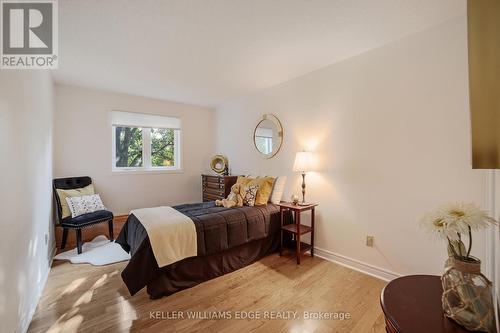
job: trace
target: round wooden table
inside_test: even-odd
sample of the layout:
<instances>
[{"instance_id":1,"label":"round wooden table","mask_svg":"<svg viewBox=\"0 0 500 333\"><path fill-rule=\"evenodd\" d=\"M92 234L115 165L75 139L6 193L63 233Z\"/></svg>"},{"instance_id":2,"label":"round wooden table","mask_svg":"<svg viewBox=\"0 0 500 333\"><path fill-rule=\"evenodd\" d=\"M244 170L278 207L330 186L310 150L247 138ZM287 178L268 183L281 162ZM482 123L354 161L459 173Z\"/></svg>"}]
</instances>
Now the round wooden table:
<instances>
[{"instance_id":1,"label":"round wooden table","mask_svg":"<svg viewBox=\"0 0 500 333\"><path fill-rule=\"evenodd\" d=\"M392 281L382 290L381 297L381 306L385 316L387 332L408 333L434 333L447 332L459 333L470 332L453 321L444 316L441 302L442 288L441 281L439 276L424 275L413 275L399 278Z\"/></svg>"}]
</instances>

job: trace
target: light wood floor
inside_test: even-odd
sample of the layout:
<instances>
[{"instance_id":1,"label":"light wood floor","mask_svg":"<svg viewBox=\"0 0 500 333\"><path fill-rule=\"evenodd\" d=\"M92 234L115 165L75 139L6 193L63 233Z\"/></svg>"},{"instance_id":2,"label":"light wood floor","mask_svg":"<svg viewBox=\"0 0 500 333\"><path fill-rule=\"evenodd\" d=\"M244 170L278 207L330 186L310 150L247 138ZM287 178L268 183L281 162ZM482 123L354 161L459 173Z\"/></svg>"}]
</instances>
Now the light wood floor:
<instances>
[{"instance_id":1,"label":"light wood floor","mask_svg":"<svg viewBox=\"0 0 500 333\"><path fill-rule=\"evenodd\" d=\"M385 282L321 259L304 256L301 266L297 266L293 258L271 255L252 265L232 273L162 299L150 300L144 290L131 298L119 275L126 263L97 267L86 265L74 265L67 263L55 263L28 332L236 332L385 332L383 315L379 303L379 296ZM160 317L172 316L176 310L186 317L189 311L209 314L215 311L231 311L232 319L219 320L199 319L151 319L151 311L160 311ZM265 311L298 311L298 319L282 320L256 319L252 320L234 319L238 311L258 311L262 317ZM307 320L303 318L303 311L350 312L351 320Z\"/></svg>"}]
</instances>

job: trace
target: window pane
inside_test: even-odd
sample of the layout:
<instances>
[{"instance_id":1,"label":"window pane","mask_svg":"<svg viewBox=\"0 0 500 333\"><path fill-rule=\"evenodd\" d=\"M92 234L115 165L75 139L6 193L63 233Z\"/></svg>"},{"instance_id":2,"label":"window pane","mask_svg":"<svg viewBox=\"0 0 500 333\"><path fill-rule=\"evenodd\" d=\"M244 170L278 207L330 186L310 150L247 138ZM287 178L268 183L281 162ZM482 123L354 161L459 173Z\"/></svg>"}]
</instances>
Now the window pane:
<instances>
[{"instance_id":1,"label":"window pane","mask_svg":"<svg viewBox=\"0 0 500 333\"><path fill-rule=\"evenodd\" d=\"M152 167L171 167L175 166L174 141L174 130L170 129L164 129L152 128L151 131L151 161Z\"/></svg>"},{"instance_id":2,"label":"window pane","mask_svg":"<svg viewBox=\"0 0 500 333\"><path fill-rule=\"evenodd\" d=\"M115 127L116 156L116 167L142 167L143 163L143 143L142 128L132 127Z\"/></svg>"}]
</instances>

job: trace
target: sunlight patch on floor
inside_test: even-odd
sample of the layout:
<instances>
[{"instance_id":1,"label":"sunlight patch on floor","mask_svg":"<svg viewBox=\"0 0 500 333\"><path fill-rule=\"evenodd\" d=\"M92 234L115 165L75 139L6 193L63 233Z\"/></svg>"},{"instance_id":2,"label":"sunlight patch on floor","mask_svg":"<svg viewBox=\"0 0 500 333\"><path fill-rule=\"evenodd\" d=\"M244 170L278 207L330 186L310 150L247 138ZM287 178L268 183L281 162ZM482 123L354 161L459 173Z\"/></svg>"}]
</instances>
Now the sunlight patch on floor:
<instances>
[{"instance_id":1,"label":"sunlight patch on floor","mask_svg":"<svg viewBox=\"0 0 500 333\"><path fill-rule=\"evenodd\" d=\"M301 323L294 324L291 328L289 332L292 333L307 333L311 332L311 333L315 331L316 325L308 325L307 321L306 323L301 324Z\"/></svg>"},{"instance_id":2,"label":"sunlight patch on floor","mask_svg":"<svg viewBox=\"0 0 500 333\"><path fill-rule=\"evenodd\" d=\"M136 309L131 305L129 301L124 298L123 296L119 296L119 300L121 300L117 303L120 309L120 313L125 314L131 319L135 319L139 318L137 316Z\"/></svg>"},{"instance_id":3,"label":"sunlight patch on floor","mask_svg":"<svg viewBox=\"0 0 500 333\"><path fill-rule=\"evenodd\" d=\"M61 323L57 323L50 328L47 332L48 333L77 333L79 328L79 327L83 321L83 316L81 315L77 315L73 317L66 321Z\"/></svg>"},{"instance_id":4,"label":"sunlight patch on floor","mask_svg":"<svg viewBox=\"0 0 500 333\"><path fill-rule=\"evenodd\" d=\"M120 331L126 331L130 329L134 320L138 319L137 313L135 309L130 303L127 299L126 301L122 296L120 296L120 300L121 300L118 304L120 313L121 313L124 318L125 319L119 322L120 327Z\"/></svg>"},{"instance_id":5,"label":"sunlight patch on floor","mask_svg":"<svg viewBox=\"0 0 500 333\"><path fill-rule=\"evenodd\" d=\"M102 277L98 279L90 289L93 290L102 286L105 282L109 275L105 274L101 276Z\"/></svg>"},{"instance_id":6,"label":"sunlight patch on floor","mask_svg":"<svg viewBox=\"0 0 500 333\"><path fill-rule=\"evenodd\" d=\"M78 311L79 311L79 307L77 307L72 309L68 312L60 316L58 320L47 330L47 333L67 333L78 332L79 327L83 321L83 315L77 315ZM65 318L70 318L66 321Z\"/></svg>"},{"instance_id":7,"label":"sunlight patch on floor","mask_svg":"<svg viewBox=\"0 0 500 333\"><path fill-rule=\"evenodd\" d=\"M72 305L75 307L76 307L83 304L88 304L92 299L93 294L93 290L89 290L87 291L79 297L79 299Z\"/></svg>"},{"instance_id":8,"label":"sunlight patch on floor","mask_svg":"<svg viewBox=\"0 0 500 333\"><path fill-rule=\"evenodd\" d=\"M108 279L108 274L103 274L86 292L84 292L74 304L73 306L75 307L83 304L87 304L91 301L95 290L100 287L104 285L106 280Z\"/></svg>"},{"instance_id":9,"label":"sunlight patch on floor","mask_svg":"<svg viewBox=\"0 0 500 333\"><path fill-rule=\"evenodd\" d=\"M69 286L62 292L61 296L64 295L69 294L76 290L86 279L87 278L80 278L71 282Z\"/></svg>"}]
</instances>

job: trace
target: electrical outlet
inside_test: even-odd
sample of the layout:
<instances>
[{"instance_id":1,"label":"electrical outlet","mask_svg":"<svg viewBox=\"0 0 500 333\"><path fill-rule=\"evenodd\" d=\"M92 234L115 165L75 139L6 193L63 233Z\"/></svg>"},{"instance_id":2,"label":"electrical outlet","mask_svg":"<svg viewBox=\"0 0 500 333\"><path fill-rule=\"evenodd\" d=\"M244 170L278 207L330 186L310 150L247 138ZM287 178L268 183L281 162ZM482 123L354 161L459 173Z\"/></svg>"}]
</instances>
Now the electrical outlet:
<instances>
[{"instance_id":1,"label":"electrical outlet","mask_svg":"<svg viewBox=\"0 0 500 333\"><path fill-rule=\"evenodd\" d=\"M373 247L374 243L374 236L367 236L366 239L366 246L371 247Z\"/></svg>"},{"instance_id":2,"label":"electrical outlet","mask_svg":"<svg viewBox=\"0 0 500 333\"><path fill-rule=\"evenodd\" d=\"M45 234L45 245L48 245L48 236L49 235Z\"/></svg>"}]
</instances>

